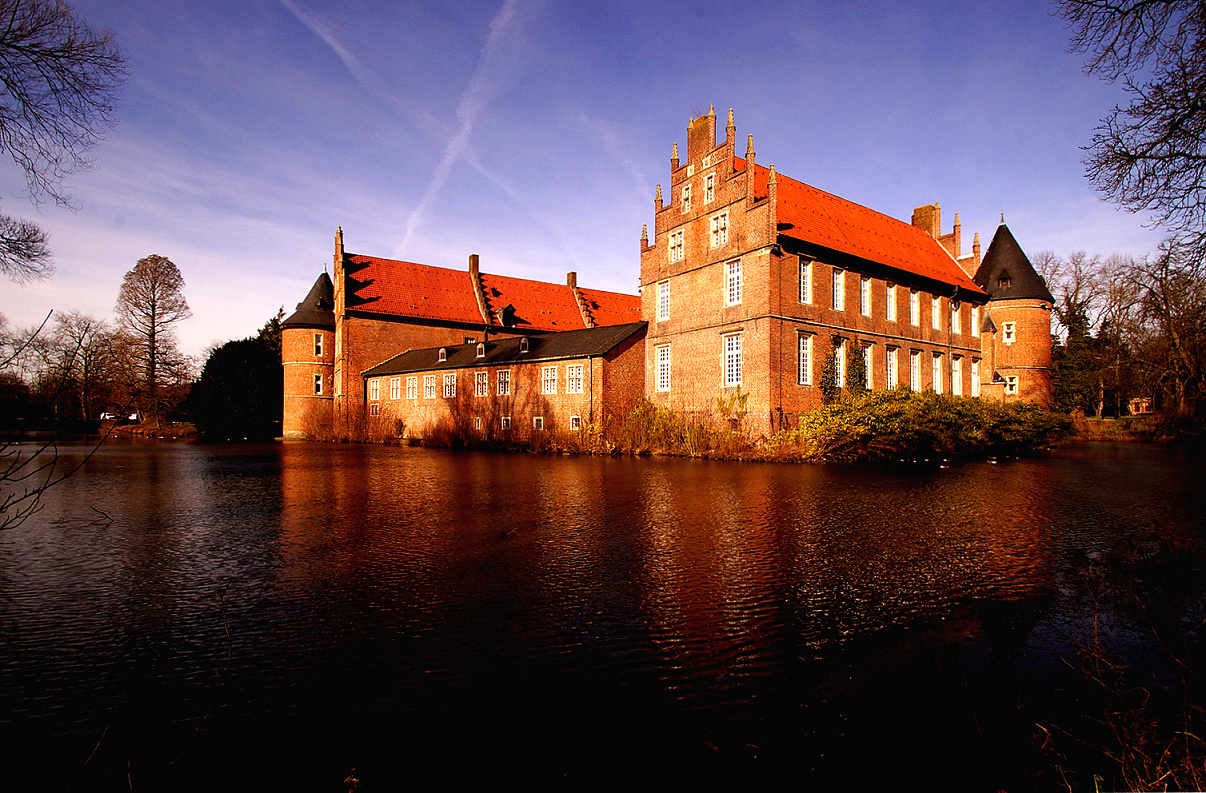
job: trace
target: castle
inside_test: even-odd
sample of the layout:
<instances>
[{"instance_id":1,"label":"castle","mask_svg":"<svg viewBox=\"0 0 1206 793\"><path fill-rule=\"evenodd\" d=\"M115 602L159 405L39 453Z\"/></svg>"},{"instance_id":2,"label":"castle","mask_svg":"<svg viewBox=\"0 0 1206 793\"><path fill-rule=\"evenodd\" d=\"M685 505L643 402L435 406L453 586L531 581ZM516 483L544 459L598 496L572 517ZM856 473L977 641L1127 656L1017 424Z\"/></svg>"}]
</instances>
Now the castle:
<instances>
[{"instance_id":1,"label":"castle","mask_svg":"<svg viewBox=\"0 0 1206 793\"><path fill-rule=\"evenodd\" d=\"M581 288L571 272L565 286L483 273L473 255L467 272L346 253L341 229L336 233L333 281L324 274L281 327L285 371L284 437L313 437L349 423L372 422L390 434L417 433L444 422L484 436L576 428L628 411L640 398L683 412L712 415L719 399L744 399L747 427L755 436L791 426L821 403L820 375L825 360L833 355L838 383L844 386L852 355L861 355L868 388L910 387L1000 400L1051 403L1051 294L1002 220L983 258L978 234L965 255L958 214L951 232L942 234L939 204L918 207L907 224L757 165L751 134L743 158L735 154L736 132L731 109L719 144L714 111L690 120L685 161L673 144L667 202L657 186L652 237L642 229L640 297Z\"/></svg>"}]
</instances>

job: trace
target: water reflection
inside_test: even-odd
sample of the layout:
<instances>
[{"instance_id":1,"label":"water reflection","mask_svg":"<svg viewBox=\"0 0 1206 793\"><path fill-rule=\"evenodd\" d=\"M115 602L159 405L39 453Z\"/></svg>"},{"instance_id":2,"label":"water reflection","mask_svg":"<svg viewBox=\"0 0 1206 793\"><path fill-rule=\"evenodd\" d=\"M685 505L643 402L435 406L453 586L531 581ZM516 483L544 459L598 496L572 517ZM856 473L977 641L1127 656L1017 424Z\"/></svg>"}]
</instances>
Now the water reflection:
<instances>
[{"instance_id":1,"label":"water reflection","mask_svg":"<svg viewBox=\"0 0 1206 793\"><path fill-rule=\"evenodd\" d=\"M180 786L182 779L207 779L258 753L285 759L302 784L368 765L380 780L414 779L468 752L530 780L621 775L654 758L702 775L802 763L814 770L860 750L857 738L896 723L901 762L921 764L968 757L967 675L1016 657L1056 666L1059 637L1044 629L1065 606L1060 579L1089 556L1138 539L1199 532L1202 485L1185 461L1142 448L1071 452L1053 459L934 468L882 468L479 454L353 445L289 444L257 447L106 447L25 527L0 537L0 740L11 763L24 754L82 759L108 724L107 738L84 778L102 787L137 766L145 781ZM92 523L97 509L114 520Z\"/></svg>"}]
</instances>

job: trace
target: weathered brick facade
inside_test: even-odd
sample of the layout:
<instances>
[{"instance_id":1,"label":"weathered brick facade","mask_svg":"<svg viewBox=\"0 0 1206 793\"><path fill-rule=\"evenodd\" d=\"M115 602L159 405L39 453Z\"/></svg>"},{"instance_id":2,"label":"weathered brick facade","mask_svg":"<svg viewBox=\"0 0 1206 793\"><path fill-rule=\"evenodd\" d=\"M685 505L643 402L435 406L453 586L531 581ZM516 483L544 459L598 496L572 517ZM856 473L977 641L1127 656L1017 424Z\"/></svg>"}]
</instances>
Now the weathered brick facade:
<instances>
[{"instance_id":1,"label":"weathered brick facade","mask_svg":"<svg viewBox=\"0 0 1206 793\"><path fill-rule=\"evenodd\" d=\"M864 355L873 389L903 384L973 396L994 379L993 361L1017 358L1020 346L985 361L986 338L981 334L991 294L971 279L981 265L978 234L970 255L963 255L958 215L952 232L943 235L938 204L918 208L908 225L777 174L756 164L752 136L748 137L744 160L735 155L735 130L731 111L723 140L717 144L714 113L691 120L685 161L674 145L667 202L658 186L652 240L646 228L641 239L642 316L649 322L645 375L647 396L657 403L688 412L718 417L717 403L744 394L747 426L756 436L796 423L799 415L821 404L820 371L830 353L847 362L854 353ZM1021 398L1042 399L1041 350L1027 352L1035 368ZM1038 316L1026 319L1027 329L1042 323Z\"/></svg>"}]
</instances>

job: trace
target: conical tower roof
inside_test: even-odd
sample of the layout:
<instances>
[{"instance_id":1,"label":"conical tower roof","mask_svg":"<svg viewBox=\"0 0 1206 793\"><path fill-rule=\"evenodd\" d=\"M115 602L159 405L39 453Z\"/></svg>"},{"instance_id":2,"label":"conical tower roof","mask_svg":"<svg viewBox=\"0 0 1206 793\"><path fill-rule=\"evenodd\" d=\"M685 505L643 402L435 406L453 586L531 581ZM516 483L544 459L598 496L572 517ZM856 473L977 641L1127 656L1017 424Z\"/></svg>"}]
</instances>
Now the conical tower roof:
<instances>
[{"instance_id":1,"label":"conical tower roof","mask_svg":"<svg viewBox=\"0 0 1206 793\"><path fill-rule=\"evenodd\" d=\"M318 278L304 300L297 305L297 310L281 323L281 327L309 327L335 331L334 302L334 284L325 271Z\"/></svg>"},{"instance_id":2,"label":"conical tower roof","mask_svg":"<svg viewBox=\"0 0 1206 793\"><path fill-rule=\"evenodd\" d=\"M1054 299L1041 275L1036 271L1003 220L998 227L973 280L990 295L990 301L1012 299L1038 299L1054 304Z\"/></svg>"}]
</instances>

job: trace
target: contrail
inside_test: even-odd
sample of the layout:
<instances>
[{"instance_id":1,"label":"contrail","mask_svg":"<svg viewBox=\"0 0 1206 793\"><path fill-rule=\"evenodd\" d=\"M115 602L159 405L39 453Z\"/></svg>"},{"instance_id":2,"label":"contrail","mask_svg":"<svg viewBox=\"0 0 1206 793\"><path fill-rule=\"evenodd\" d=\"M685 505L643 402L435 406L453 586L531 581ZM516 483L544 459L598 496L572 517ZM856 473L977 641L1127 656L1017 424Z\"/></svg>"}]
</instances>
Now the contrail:
<instances>
[{"instance_id":1,"label":"contrail","mask_svg":"<svg viewBox=\"0 0 1206 793\"><path fill-rule=\"evenodd\" d=\"M406 222L406 231L399 250L404 253L415 230L423 218L428 206L443 187L453 164L465 152L477 117L490 99L494 89L487 78L487 74L507 36L513 32L517 25L516 21L518 0L506 0L490 24L490 32L480 55L476 70L458 103L457 116L460 126L446 145L443 157L437 165L425 192Z\"/></svg>"}]
</instances>

